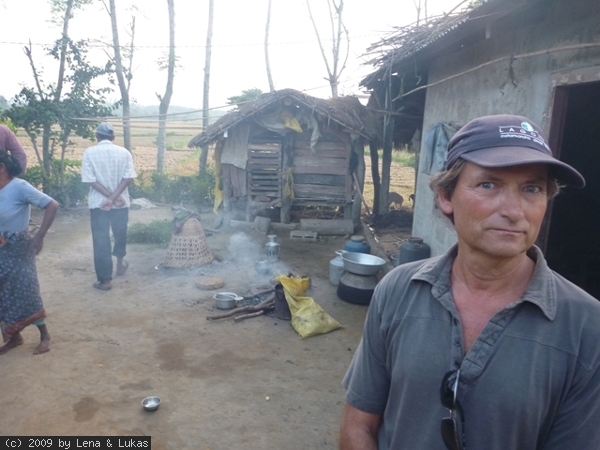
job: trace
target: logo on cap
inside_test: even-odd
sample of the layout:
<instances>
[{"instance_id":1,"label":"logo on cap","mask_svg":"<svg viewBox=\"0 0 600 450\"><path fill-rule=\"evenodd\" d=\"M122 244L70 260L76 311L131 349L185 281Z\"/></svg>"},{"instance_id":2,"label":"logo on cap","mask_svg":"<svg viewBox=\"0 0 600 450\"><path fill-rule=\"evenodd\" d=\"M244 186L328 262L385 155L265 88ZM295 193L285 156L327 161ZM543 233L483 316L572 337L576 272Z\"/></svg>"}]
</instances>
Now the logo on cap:
<instances>
[{"instance_id":1,"label":"logo on cap","mask_svg":"<svg viewBox=\"0 0 600 450\"><path fill-rule=\"evenodd\" d=\"M533 129L532 125L527 122L522 122L521 125L522 128L527 131L530 132L534 131L534 127Z\"/></svg>"}]
</instances>

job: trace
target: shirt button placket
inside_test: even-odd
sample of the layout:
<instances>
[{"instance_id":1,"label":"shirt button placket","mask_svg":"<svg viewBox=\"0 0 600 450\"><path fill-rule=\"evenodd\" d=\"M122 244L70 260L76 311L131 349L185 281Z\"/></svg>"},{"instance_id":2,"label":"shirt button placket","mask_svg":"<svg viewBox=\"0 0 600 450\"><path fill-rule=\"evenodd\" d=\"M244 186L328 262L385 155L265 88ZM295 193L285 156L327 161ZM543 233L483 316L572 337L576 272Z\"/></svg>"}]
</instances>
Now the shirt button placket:
<instances>
[{"instance_id":1,"label":"shirt button placket","mask_svg":"<svg viewBox=\"0 0 600 450\"><path fill-rule=\"evenodd\" d=\"M461 340L461 333L462 333L459 320L457 318L453 318L452 323L452 353L451 357L455 368L459 368L463 357L462 351Z\"/></svg>"}]
</instances>

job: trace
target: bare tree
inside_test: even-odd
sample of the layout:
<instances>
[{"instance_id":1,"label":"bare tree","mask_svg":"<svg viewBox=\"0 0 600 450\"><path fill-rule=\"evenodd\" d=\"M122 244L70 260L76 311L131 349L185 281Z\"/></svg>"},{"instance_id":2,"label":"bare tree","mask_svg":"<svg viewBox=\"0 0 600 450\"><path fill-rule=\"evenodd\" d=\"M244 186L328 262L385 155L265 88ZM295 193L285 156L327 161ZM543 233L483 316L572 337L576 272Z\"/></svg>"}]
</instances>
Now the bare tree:
<instances>
[{"instance_id":1,"label":"bare tree","mask_svg":"<svg viewBox=\"0 0 600 450\"><path fill-rule=\"evenodd\" d=\"M269 42L270 19L271 17L271 0L268 0L268 5L267 18L265 32L265 39L264 44L265 58L266 68L269 86L270 92L274 92L275 90L270 65L268 48Z\"/></svg>"},{"instance_id":2,"label":"bare tree","mask_svg":"<svg viewBox=\"0 0 600 450\"><path fill-rule=\"evenodd\" d=\"M173 85L176 59L175 54L175 23L174 18L175 14L174 7L174 0L167 0L169 20L169 48L167 64L167 72L168 70L166 90L163 96L156 94L160 102L159 107L159 121L157 145L157 172L162 173L164 170L164 156L166 148L166 123L168 110L173 91Z\"/></svg>"},{"instance_id":3,"label":"bare tree","mask_svg":"<svg viewBox=\"0 0 600 450\"><path fill-rule=\"evenodd\" d=\"M204 131L209 127L209 92L210 70L212 43L214 7L214 0L209 0L209 8L205 55L204 81L203 92L203 122L202 126ZM205 173L206 171L208 152L208 144L201 147L200 166L200 174Z\"/></svg>"},{"instance_id":4,"label":"bare tree","mask_svg":"<svg viewBox=\"0 0 600 450\"><path fill-rule=\"evenodd\" d=\"M64 5L65 13L64 11L63 27L60 50L59 68L57 86L55 91L54 100L58 102L61 96L64 79L67 50L68 40L68 30L70 18L72 17L72 10L74 6L74 0L68 0ZM58 7L61 3L57 1L55 4Z\"/></svg>"},{"instance_id":5,"label":"bare tree","mask_svg":"<svg viewBox=\"0 0 600 450\"><path fill-rule=\"evenodd\" d=\"M416 23L417 27L420 23L421 16L421 12L425 13L424 14L424 21L426 22L428 17L427 6L427 0L413 0L413 3L415 7L417 14Z\"/></svg>"},{"instance_id":6,"label":"bare tree","mask_svg":"<svg viewBox=\"0 0 600 450\"><path fill-rule=\"evenodd\" d=\"M338 87L341 74L345 68L349 54L349 34L347 29L343 22L342 17L344 5L344 0L326 0L328 5L332 39L331 56L331 64L327 57L310 5L310 0L306 0L307 9L313 26L328 75L327 79L331 87L332 95L334 98L338 96ZM344 60L340 67L340 54L342 46L342 40L345 35L345 44L346 50Z\"/></svg>"},{"instance_id":7,"label":"bare tree","mask_svg":"<svg viewBox=\"0 0 600 450\"><path fill-rule=\"evenodd\" d=\"M121 47L119 42L119 38L116 9L115 0L109 0L110 7L108 10L111 20L111 25L112 31L115 71L121 96L123 116L122 118L124 138L124 145L131 153L131 134L130 111L130 101L129 92L132 75L131 71L132 67L134 43L135 31L135 16L133 16L130 25L130 35L131 39L127 54L129 64L128 68L123 68Z\"/></svg>"}]
</instances>

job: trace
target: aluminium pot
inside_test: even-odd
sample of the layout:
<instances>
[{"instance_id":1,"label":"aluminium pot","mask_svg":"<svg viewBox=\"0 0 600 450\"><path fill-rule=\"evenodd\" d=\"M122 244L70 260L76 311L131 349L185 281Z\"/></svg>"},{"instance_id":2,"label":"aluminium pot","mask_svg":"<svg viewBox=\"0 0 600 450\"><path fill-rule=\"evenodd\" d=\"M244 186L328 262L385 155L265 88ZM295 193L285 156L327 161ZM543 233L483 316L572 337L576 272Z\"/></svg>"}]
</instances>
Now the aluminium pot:
<instances>
[{"instance_id":1,"label":"aluminium pot","mask_svg":"<svg viewBox=\"0 0 600 450\"><path fill-rule=\"evenodd\" d=\"M372 255L363 253L351 252L346 252L341 256L344 263L344 269L349 272L359 275L374 275L385 266L386 262L382 258Z\"/></svg>"},{"instance_id":2,"label":"aluminium pot","mask_svg":"<svg viewBox=\"0 0 600 450\"><path fill-rule=\"evenodd\" d=\"M238 301L243 299L243 297L237 295L237 294L229 292L221 292L214 295L215 303L216 308L224 310L231 309L235 307Z\"/></svg>"}]
</instances>

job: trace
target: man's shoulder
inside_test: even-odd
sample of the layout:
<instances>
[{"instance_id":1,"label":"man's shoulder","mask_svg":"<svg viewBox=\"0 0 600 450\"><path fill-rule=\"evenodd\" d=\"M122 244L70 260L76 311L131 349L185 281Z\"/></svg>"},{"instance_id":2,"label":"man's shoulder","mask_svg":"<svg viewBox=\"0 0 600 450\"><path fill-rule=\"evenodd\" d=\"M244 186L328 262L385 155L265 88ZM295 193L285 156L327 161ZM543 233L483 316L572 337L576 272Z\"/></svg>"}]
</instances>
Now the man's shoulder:
<instances>
[{"instance_id":1,"label":"man's shoulder","mask_svg":"<svg viewBox=\"0 0 600 450\"><path fill-rule=\"evenodd\" d=\"M575 284L554 271L550 269L553 278L555 283L558 302L568 302L568 304L572 304L590 309L597 312L600 319L600 301L584 290Z\"/></svg>"},{"instance_id":2,"label":"man's shoulder","mask_svg":"<svg viewBox=\"0 0 600 450\"><path fill-rule=\"evenodd\" d=\"M111 142L112 143L108 144L111 148L119 151L129 153L129 151L124 147L118 145Z\"/></svg>"},{"instance_id":3,"label":"man's shoulder","mask_svg":"<svg viewBox=\"0 0 600 450\"><path fill-rule=\"evenodd\" d=\"M409 289L412 285L411 281L419 281L426 282L432 285L441 281L440 276L446 263L445 255L434 257L402 264L390 271L381 281L377 286L378 290L388 294L395 292L399 289L404 290Z\"/></svg>"},{"instance_id":4,"label":"man's shoulder","mask_svg":"<svg viewBox=\"0 0 600 450\"><path fill-rule=\"evenodd\" d=\"M124 147L116 145L111 143L111 150L120 155L127 158L131 157L131 153Z\"/></svg>"},{"instance_id":5,"label":"man's shoulder","mask_svg":"<svg viewBox=\"0 0 600 450\"><path fill-rule=\"evenodd\" d=\"M436 279L446 263L448 258L448 254L442 254L442 255L405 263L398 266L392 270L389 274L395 278L410 279L414 277L426 281L430 281L430 279Z\"/></svg>"},{"instance_id":6,"label":"man's shoulder","mask_svg":"<svg viewBox=\"0 0 600 450\"><path fill-rule=\"evenodd\" d=\"M84 151L84 156L86 153L88 154L92 153L97 149L99 148L99 145L97 144L86 148Z\"/></svg>"},{"instance_id":7,"label":"man's shoulder","mask_svg":"<svg viewBox=\"0 0 600 450\"><path fill-rule=\"evenodd\" d=\"M108 141L103 141L95 145L88 147L84 152L84 156L87 152L88 155L96 153L104 152L108 151L121 154L130 154L130 152L125 148Z\"/></svg>"}]
</instances>

